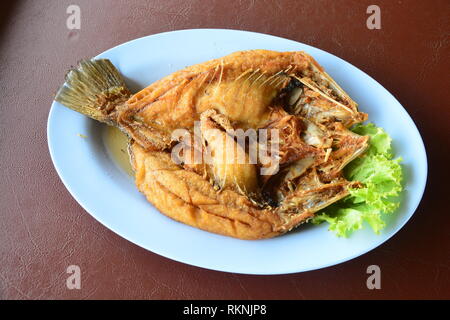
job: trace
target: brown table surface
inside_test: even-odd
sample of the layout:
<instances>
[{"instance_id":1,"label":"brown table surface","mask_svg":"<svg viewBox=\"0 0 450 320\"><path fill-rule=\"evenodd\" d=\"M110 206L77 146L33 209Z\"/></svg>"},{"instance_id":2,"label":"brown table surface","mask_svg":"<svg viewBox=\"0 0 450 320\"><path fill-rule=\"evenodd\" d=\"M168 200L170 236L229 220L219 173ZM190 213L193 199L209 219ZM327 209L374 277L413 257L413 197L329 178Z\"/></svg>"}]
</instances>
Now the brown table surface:
<instances>
[{"instance_id":1,"label":"brown table surface","mask_svg":"<svg viewBox=\"0 0 450 320\"><path fill-rule=\"evenodd\" d=\"M444 203L448 198L449 162L449 42L450 2L446 0L420 1L258 1L199 1L135 1L81 0L47 1L29 0L3 4L0 13L0 166L1 172L0 213L0 299L120 299L124 298L165 299L213 299L408 298L450 298L450 206ZM100 224L81 208L64 187L54 169L47 147L46 123L54 92L62 82L66 70L81 58L90 57L121 43L140 37L170 30L207 27L240 29L272 34L310 44L343 58L372 76L396 96L416 122L424 139L428 154L429 174L427 190L419 208L408 224L389 241L369 253L340 265L310 272L276 276L252 276L211 271L176 262L147 251L125 240ZM366 267L372 264L380 265L382 273L382 290L368 290L366 286ZM81 9L81 30L73 32L66 28L66 9L69 4L78 4ZM82 271L82 290L66 289L67 267L72 264L79 265ZM381 7L381 30L369 30L366 26L366 9L373 2Z\"/></svg>"}]
</instances>

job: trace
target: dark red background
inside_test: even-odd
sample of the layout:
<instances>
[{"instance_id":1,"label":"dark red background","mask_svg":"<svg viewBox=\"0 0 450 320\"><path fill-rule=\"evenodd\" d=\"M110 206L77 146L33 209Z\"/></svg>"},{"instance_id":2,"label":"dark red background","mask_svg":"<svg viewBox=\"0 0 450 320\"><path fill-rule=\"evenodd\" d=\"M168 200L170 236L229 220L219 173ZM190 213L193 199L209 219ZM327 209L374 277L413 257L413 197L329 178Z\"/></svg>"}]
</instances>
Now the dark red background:
<instances>
[{"instance_id":1,"label":"dark red background","mask_svg":"<svg viewBox=\"0 0 450 320\"><path fill-rule=\"evenodd\" d=\"M33 0L3 4L0 12L0 167L1 171L0 210L0 299L90 299L94 298L195 299L220 299L387 298L450 298L450 216L448 200L449 163L449 40L450 2L446 0L418 1L299 1L187 1L133 1L81 0L47 1ZM396 96L416 122L424 138L429 160L429 178L426 193L418 210L409 223L393 238L368 254L337 266L305 273L277 276L251 276L211 271L178 263L144 250L121 238L101 225L82 209L63 186L54 169L47 149L46 122L54 92L62 82L66 70L81 58L93 56L116 45L135 38L170 30L205 27L242 29L277 35L316 46L343 58L371 75ZM82 272L82 290L67 290L66 285L66 267L72 264L80 265ZM372 264L380 265L382 273L382 290L366 289L366 267ZM81 31L69 31L66 27L66 9L69 4L78 4L81 9ZM382 30L366 29L367 6L375 3L381 7Z\"/></svg>"}]
</instances>

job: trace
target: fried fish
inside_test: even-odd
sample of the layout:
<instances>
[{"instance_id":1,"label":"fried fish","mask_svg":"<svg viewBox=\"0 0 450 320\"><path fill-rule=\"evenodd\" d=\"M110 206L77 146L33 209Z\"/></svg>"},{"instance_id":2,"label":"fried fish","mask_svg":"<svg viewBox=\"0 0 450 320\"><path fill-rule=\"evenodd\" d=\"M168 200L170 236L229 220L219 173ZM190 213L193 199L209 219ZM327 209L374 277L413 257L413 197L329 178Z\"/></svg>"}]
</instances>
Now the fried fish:
<instances>
[{"instance_id":1,"label":"fried fish","mask_svg":"<svg viewBox=\"0 0 450 320\"><path fill-rule=\"evenodd\" d=\"M368 137L357 135L349 130L352 125L367 120L367 115L358 111L357 105L338 85L311 56L303 52L279 52L264 50L241 51L218 59L185 68L158 81L132 95L119 73L109 60L103 59L81 61L78 67L68 73L65 84L58 92L55 99L66 106L104 123L118 127L130 137L129 152L137 187L158 210L176 220L204 230L243 239L259 239L273 237L284 233L312 218L316 212L348 195L350 188L358 188L359 182L345 180L342 170L349 162L364 153L368 145ZM233 133L240 132L265 133L265 145L247 135L241 141ZM173 134L182 129L190 138L181 141ZM181 144L183 148L174 161L173 151ZM193 161L193 154L199 154L202 161ZM264 155L255 157L251 150Z\"/></svg>"}]
</instances>

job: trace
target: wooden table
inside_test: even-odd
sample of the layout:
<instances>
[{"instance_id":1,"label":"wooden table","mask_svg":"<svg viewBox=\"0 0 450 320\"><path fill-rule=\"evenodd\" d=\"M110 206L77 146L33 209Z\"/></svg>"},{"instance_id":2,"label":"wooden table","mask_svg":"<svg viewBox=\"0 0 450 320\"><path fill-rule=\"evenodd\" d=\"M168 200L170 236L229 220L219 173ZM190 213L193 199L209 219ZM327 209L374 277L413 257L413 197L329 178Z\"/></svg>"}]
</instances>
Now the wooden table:
<instances>
[{"instance_id":1,"label":"wooden table","mask_svg":"<svg viewBox=\"0 0 450 320\"><path fill-rule=\"evenodd\" d=\"M16 1L12 4L2 4L0 16L0 168L1 172L0 213L0 299L104 299L108 298L179 299L223 299L398 298L450 298L450 211L448 203L449 157L449 39L450 3L445 0L421 1L375 1L381 10L381 29L369 30L366 25L367 8L374 1L259 1L199 1L159 1L57 0L51 1ZM423 136L428 153L429 177L426 193L419 208L409 223L396 235L386 243L369 253L343 264L317 271L281 276L251 276L210 271L176 262L139 248L101 225L82 209L65 188L54 170L47 147L46 122L53 97L67 69L81 58L93 56L120 43L140 37L170 30L207 27L241 29L277 35L312 45L343 58L369 74L394 94L412 116ZM379 265L382 273L382 290L368 290L366 286L366 267L373 264ZM82 286L80 290L68 290L66 285L68 265L79 265L82 272ZM71 30L66 28L67 6L77 4L81 10L81 30Z\"/></svg>"}]
</instances>

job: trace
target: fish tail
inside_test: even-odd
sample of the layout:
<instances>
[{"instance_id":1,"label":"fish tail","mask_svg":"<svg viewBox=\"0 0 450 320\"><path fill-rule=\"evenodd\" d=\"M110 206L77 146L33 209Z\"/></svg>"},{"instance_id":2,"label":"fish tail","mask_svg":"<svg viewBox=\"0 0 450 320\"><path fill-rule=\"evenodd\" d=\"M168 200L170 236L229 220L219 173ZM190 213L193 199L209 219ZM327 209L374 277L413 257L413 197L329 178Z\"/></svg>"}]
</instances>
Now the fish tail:
<instances>
[{"instance_id":1,"label":"fish tail","mask_svg":"<svg viewBox=\"0 0 450 320\"><path fill-rule=\"evenodd\" d=\"M66 82L59 90L54 99L67 107L99 121L112 125L116 125L117 116L118 112L129 98L131 94L119 72L108 59L97 59L95 60L83 60L79 63L78 67L70 70L66 77Z\"/></svg>"}]
</instances>

